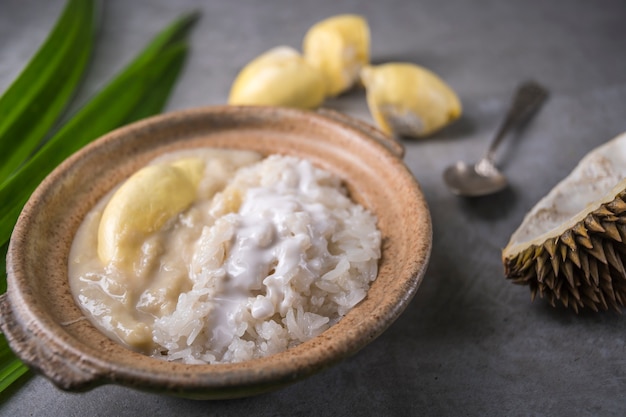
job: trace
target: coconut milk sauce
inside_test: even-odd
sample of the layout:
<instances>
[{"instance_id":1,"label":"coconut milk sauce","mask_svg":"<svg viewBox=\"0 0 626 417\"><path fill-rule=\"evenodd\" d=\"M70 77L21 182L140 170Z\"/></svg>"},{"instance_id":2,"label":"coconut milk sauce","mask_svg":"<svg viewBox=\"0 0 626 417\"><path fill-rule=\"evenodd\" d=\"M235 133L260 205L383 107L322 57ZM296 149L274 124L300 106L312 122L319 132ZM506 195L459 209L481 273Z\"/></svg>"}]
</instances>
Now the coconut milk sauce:
<instances>
[{"instance_id":1,"label":"coconut milk sauce","mask_svg":"<svg viewBox=\"0 0 626 417\"><path fill-rule=\"evenodd\" d=\"M325 239L320 239L320 235L327 227L329 219L321 205L304 202L294 194L289 193L285 185L297 185L304 192L309 186L312 175L306 164L298 166L297 175L288 178L272 187L257 187L249 190L238 213L229 215L236 218L236 232L224 268L226 272L226 285L223 289L223 293L215 296L216 307L213 314L214 324L212 343L216 348L226 347L238 330L235 324L238 304L247 303L254 319L266 319L278 313L284 316L293 302L294 292L290 290L289 280L297 273L304 273L316 276L326 262L332 258L325 245ZM304 253L312 249L322 255L307 263ZM294 216L299 218L300 231L286 225L291 224ZM254 298L256 292L259 296Z\"/></svg>"}]
</instances>

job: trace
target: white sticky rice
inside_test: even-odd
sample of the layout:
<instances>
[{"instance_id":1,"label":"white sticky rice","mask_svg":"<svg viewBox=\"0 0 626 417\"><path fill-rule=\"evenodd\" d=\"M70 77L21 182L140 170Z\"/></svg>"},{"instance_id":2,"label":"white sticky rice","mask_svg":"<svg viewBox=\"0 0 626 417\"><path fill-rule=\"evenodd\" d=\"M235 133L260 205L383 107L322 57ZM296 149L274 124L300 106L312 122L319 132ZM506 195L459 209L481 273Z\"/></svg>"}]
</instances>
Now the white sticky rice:
<instances>
[{"instance_id":1,"label":"white sticky rice","mask_svg":"<svg viewBox=\"0 0 626 417\"><path fill-rule=\"evenodd\" d=\"M364 298L371 282L377 277L377 261L380 256L380 236L374 216L348 198L338 178L325 171L313 167L310 162L290 157L271 156L260 163L240 170L230 186L246 192L239 211L219 217L214 225L204 227L194 255L190 272L193 289L180 295L174 312L157 320L154 325L153 340L164 349L166 359L194 363L237 362L274 354L317 336L337 321Z\"/></svg>"}]
</instances>

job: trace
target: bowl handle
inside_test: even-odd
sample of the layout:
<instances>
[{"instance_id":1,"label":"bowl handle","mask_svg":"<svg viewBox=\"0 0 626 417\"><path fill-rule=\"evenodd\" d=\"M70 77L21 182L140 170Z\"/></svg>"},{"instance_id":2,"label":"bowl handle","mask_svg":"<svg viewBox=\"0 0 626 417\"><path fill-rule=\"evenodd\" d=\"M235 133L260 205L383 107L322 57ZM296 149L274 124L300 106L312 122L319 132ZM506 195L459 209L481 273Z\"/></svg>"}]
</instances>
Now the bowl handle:
<instances>
[{"instance_id":1,"label":"bowl handle","mask_svg":"<svg viewBox=\"0 0 626 417\"><path fill-rule=\"evenodd\" d=\"M317 110L319 114L334 120L348 125L374 139L385 147L393 154L400 159L404 157L405 150L403 145L392 137L385 134L377 128L359 119L328 108L321 108Z\"/></svg>"},{"instance_id":2,"label":"bowl handle","mask_svg":"<svg viewBox=\"0 0 626 417\"><path fill-rule=\"evenodd\" d=\"M99 378L100 374L96 369L72 352L66 350L61 354L56 343L43 332L36 328L29 327L26 322L21 322L13 310L7 293L0 295L0 327L11 348L26 365L40 372L47 377L60 388L68 390L84 389L94 385Z\"/></svg>"}]
</instances>

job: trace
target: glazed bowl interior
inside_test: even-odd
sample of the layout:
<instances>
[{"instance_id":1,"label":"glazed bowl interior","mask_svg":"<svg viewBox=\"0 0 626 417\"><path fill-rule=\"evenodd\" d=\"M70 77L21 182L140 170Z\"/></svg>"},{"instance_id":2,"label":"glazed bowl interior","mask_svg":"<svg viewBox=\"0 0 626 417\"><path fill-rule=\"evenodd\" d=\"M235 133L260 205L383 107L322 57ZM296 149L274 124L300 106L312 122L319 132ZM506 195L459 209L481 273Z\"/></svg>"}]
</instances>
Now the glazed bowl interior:
<instances>
[{"instance_id":1,"label":"glazed bowl interior","mask_svg":"<svg viewBox=\"0 0 626 417\"><path fill-rule=\"evenodd\" d=\"M378 336L396 319L413 297L423 277L429 258L432 238L429 211L418 184L401 160L397 148L381 141L376 132L346 118L286 109L224 106L195 109L167 114L124 127L101 138L69 158L42 183L24 208L13 234L7 259L8 291L3 306L3 327L13 348L24 361L40 371L61 388L75 390L87 389L100 384L112 383L195 398L225 398L249 395L277 388L319 371L356 352ZM352 198L369 209L377 216L383 244L378 276L364 300L350 311L342 320L319 336L280 354L235 364L189 365L155 359L132 351L106 337L87 320L73 299L68 282L68 256L74 235L87 212L112 188L154 158L166 152L197 147L210 147L255 150L265 155L277 153L302 157L340 176L344 181Z\"/></svg>"}]
</instances>

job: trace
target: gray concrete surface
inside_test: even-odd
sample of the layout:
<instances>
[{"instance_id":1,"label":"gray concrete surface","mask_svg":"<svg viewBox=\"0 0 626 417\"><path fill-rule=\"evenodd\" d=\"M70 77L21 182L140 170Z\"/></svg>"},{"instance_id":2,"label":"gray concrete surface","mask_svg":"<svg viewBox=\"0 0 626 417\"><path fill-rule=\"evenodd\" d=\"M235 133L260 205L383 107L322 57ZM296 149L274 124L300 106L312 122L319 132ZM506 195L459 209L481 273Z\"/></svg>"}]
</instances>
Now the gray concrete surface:
<instances>
[{"instance_id":1,"label":"gray concrete surface","mask_svg":"<svg viewBox=\"0 0 626 417\"><path fill-rule=\"evenodd\" d=\"M319 19L342 12L357 12L368 17L372 31L372 59L377 62L397 60L415 62L434 70L453 86L465 104L461 121L426 141L406 141L406 162L421 184L432 211L435 238L431 262L421 289L403 315L378 339L355 356L322 373L281 390L256 397L229 401L199 402L143 393L117 386L104 386L83 394L62 393L42 377L34 377L0 399L1 416L166 416L170 415L273 416L409 416L413 415L486 416L618 416L626 414L626 317L612 313L576 315L562 309L553 309L540 299L531 304L528 288L514 286L504 279L499 252L530 207L570 171L586 152L626 130L626 3L622 0L525 0L506 1L420 0L345 0L291 1L109 0L104 4L96 54L79 100L89 96L142 47L157 30L186 10L201 9L204 15L193 34L192 54L167 110L225 102L230 84L239 68L256 55L280 43L298 47L307 28ZM453 160L478 158L494 131L516 84L530 76L548 86L553 94L545 107L522 134L509 139L497 158L513 184L509 190L497 196L473 200L455 198L444 187L440 172ZM0 91L8 85L41 42L63 4L62 0L0 0ZM356 92L329 102L330 106L370 121L362 93Z\"/></svg>"}]
</instances>

